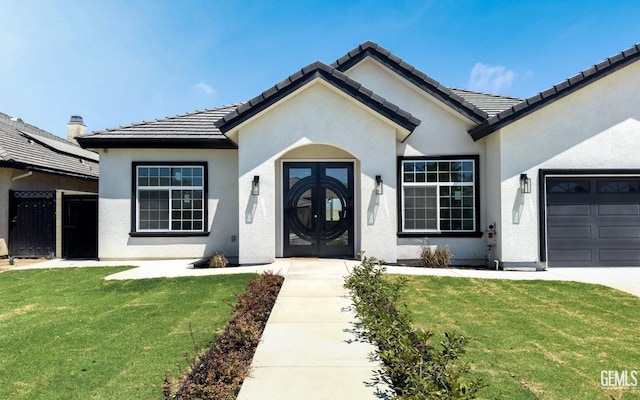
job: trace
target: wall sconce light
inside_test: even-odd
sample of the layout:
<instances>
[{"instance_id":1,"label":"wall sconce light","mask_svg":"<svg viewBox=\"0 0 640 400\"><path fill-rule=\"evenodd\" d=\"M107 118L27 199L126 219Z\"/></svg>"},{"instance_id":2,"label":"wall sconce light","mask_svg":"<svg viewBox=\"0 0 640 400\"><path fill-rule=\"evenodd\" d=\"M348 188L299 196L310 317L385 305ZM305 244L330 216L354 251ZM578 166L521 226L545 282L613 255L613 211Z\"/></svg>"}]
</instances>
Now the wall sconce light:
<instances>
[{"instance_id":1,"label":"wall sconce light","mask_svg":"<svg viewBox=\"0 0 640 400\"><path fill-rule=\"evenodd\" d=\"M375 176L376 188L376 195L382 195L383 193L383 182L380 174Z\"/></svg>"},{"instance_id":2,"label":"wall sconce light","mask_svg":"<svg viewBox=\"0 0 640 400\"><path fill-rule=\"evenodd\" d=\"M254 195L259 195L259 176L254 176L252 181L251 188L251 194Z\"/></svg>"},{"instance_id":3,"label":"wall sconce light","mask_svg":"<svg viewBox=\"0 0 640 400\"><path fill-rule=\"evenodd\" d=\"M521 193L525 194L526 193L531 193L531 180L527 175L527 174L522 173L524 174L520 174L520 189Z\"/></svg>"}]
</instances>

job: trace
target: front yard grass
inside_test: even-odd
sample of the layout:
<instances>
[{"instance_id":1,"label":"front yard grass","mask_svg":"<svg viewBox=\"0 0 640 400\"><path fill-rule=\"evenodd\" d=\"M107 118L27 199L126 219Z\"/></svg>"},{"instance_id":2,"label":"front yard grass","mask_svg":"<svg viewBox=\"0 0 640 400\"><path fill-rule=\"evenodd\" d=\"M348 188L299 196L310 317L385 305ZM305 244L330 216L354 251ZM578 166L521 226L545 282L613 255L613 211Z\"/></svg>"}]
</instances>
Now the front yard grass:
<instances>
[{"instance_id":1,"label":"front yard grass","mask_svg":"<svg viewBox=\"0 0 640 400\"><path fill-rule=\"evenodd\" d=\"M124 267L72 268L41 270L10 271L0 274L0 399L162 399L161 385L166 371L173 381L181 376L177 365L185 371L190 369L184 353L193 357L195 351L189 331L191 323L199 350L205 349L231 318L230 304L235 303L235 293L241 293L253 274L118 281L105 281L103 277L128 268Z\"/></svg>"},{"instance_id":2,"label":"front yard grass","mask_svg":"<svg viewBox=\"0 0 640 400\"><path fill-rule=\"evenodd\" d=\"M488 280L458 278L409 276L405 296L415 325L437 334L454 330L471 337L464 359L470 363L475 376L483 379L489 386L480 391L479 399L574 399L578 400L599 399L640 399L640 378L637 387L624 389L606 389L601 386L601 370L637 370L640 376L640 298L602 286L570 282Z\"/></svg>"}]
</instances>

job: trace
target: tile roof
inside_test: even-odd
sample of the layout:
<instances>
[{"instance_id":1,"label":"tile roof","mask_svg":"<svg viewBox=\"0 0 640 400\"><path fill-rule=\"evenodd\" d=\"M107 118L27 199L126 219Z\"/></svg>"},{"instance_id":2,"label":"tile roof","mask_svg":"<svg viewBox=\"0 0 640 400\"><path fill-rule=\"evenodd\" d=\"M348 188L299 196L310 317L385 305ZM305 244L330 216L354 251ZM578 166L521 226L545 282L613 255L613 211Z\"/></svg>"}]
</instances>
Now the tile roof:
<instances>
[{"instance_id":1,"label":"tile roof","mask_svg":"<svg viewBox=\"0 0 640 400\"><path fill-rule=\"evenodd\" d=\"M411 132L420 124L420 120L360 84L336 69L324 63L318 61L303 68L229 113L215 123L222 132L227 132L277 102L308 83L318 78L322 79L327 82Z\"/></svg>"},{"instance_id":2,"label":"tile roof","mask_svg":"<svg viewBox=\"0 0 640 400\"><path fill-rule=\"evenodd\" d=\"M473 139L477 140L537 110L558 100L579 89L604 77L640 59L640 44L637 44L597 64L590 67L542 92L530 97L515 105L491 117L476 127L469 131Z\"/></svg>"},{"instance_id":3,"label":"tile roof","mask_svg":"<svg viewBox=\"0 0 640 400\"><path fill-rule=\"evenodd\" d=\"M494 94L491 94L457 88L451 88L451 91L457 95L463 98L468 102L474 105L491 117L523 101L523 99L519 98Z\"/></svg>"},{"instance_id":4,"label":"tile roof","mask_svg":"<svg viewBox=\"0 0 640 400\"><path fill-rule=\"evenodd\" d=\"M230 141L214 124L228 113L235 110L241 104L232 104L215 108L197 111L150 121L145 121L115 128L94 132L80 136L76 138L83 147L94 148L99 148L103 147L110 148L118 147L123 148L191 148L195 147L210 148L236 148L235 144Z\"/></svg>"},{"instance_id":5,"label":"tile roof","mask_svg":"<svg viewBox=\"0 0 640 400\"><path fill-rule=\"evenodd\" d=\"M376 43L368 40L334 62L332 66L342 72L346 71L358 63L366 57L370 57L391 69L407 80L468 118L477 123L480 123L488 117L487 113L454 91L428 76L381 46Z\"/></svg>"},{"instance_id":6,"label":"tile roof","mask_svg":"<svg viewBox=\"0 0 640 400\"><path fill-rule=\"evenodd\" d=\"M93 180L97 180L99 171L97 154L84 149L57 136L24 122L20 119L11 117L0 112L0 166L5 167L51 173L59 175L72 176Z\"/></svg>"}]
</instances>

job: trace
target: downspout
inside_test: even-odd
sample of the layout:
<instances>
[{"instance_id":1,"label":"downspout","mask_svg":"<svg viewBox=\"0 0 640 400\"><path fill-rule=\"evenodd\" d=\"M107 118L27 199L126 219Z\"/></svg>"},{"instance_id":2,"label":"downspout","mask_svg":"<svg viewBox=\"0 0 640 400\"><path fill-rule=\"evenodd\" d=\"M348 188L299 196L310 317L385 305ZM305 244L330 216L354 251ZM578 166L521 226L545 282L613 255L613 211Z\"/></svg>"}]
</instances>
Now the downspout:
<instances>
[{"instance_id":1,"label":"downspout","mask_svg":"<svg viewBox=\"0 0 640 400\"><path fill-rule=\"evenodd\" d=\"M12 181L17 181L17 180L31 176L34 173L31 171L29 171L25 173L14 177L12 177Z\"/></svg>"}]
</instances>

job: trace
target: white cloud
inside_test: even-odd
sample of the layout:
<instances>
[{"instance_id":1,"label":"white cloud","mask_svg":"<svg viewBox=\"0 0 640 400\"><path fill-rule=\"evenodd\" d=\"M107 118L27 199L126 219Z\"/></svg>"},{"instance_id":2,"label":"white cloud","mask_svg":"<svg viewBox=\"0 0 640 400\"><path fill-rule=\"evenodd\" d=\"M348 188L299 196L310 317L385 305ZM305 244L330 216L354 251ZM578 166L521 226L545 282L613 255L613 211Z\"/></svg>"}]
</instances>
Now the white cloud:
<instances>
[{"instance_id":1,"label":"white cloud","mask_svg":"<svg viewBox=\"0 0 640 400\"><path fill-rule=\"evenodd\" d=\"M201 92L207 95L212 95L216 93L216 90L210 85L202 81L200 81L200 82L194 85L193 84L193 89L199 92Z\"/></svg>"},{"instance_id":2,"label":"white cloud","mask_svg":"<svg viewBox=\"0 0 640 400\"><path fill-rule=\"evenodd\" d=\"M478 62L475 64L470 73L469 88L473 90L494 93L500 93L505 89L510 87L513 81L518 76L515 72L499 65L493 66Z\"/></svg>"}]
</instances>

